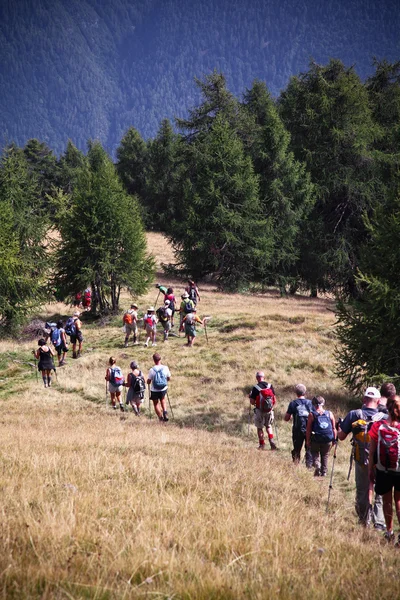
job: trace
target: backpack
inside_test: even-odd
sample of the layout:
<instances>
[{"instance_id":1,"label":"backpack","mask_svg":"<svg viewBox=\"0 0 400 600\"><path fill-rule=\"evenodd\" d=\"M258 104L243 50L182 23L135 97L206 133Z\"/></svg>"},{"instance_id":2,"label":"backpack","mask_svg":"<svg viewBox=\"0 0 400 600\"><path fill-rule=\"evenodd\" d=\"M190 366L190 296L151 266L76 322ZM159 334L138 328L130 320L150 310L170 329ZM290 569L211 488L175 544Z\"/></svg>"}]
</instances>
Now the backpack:
<instances>
[{"instance_id":1,"label":"backpack","mask_svg":"<svg viewBox=\"0 0 400 600\"><path fill-rule=\"evenodd\" d=\"M194 287L190 287L188 294L189 294L189 299L196 303L197 298L196 291Z\"/></svg>"},{"instance_id":2,"label":"backpack","mask_svg":"<svg viewBox=\"0 0 400 600\"><path fill-rule=\"evenodd\" d=\"M109 382L113 385L117 387L123 385L124 383L124 377L121 370L119 366L115 366L113 367L109 367L110 375Z\"/></svg>"},{"instance_id":3,"label":"backpack","mask_svg":"<svg viewBox=\"0 0 400 600\"><path fill-rule=\"evenodd\" d=\"M152 327L154 326L154 322L152 316L150 316L146 315L144 318L144 322L146 326Z\"/></svg>"},{"instance_id":4,"label":"backpack","mask_svg":"<svg viewBox=\"0 0 400 600\"><path fill-rule=\"evenodd\" d=\"M400 429L393 427L386 423L382 423L378 430L377 459L377 468L381 470L400 473Z\"/></svg>"},{"instance_id":5,"label":"backpack","mask_svg":"<svg viewBox=\"0 0 400 600\"><path fill-rule=\"evenodd\" d=\"M127 312L123 315L123 323L131 325L133 322L133 317L131 313Z\"/></svg>"},{"instance_id":6,"label":"backpack","mask_svg":"<svg viewBox=\"0 0 400 600\"><path fill-rule=\"evenodd\" d=\"M157 309L157 314L161 322L167 322L169 318L169 316L167 313L167 308L164 306L162 306Z\"/></svg>"},{"instance_id":7,"label":"backpack","mask_svg":"<svg viewBox=\"0 0 400 600\"><path fill-rule=\"evenodd\" d=\"M153 387L155 391L160 391L167 387L167 379L162 366L158 368L154 367L153 368L154 372L154 376L152 381Z\"/></svg>"},{"instance_id":8,"label":"backpack","mask_svg":"<svg viewBox=\"0 0 400 600\"><path fill-rule=\"evenodd\" d=\"M192 313L194 308L192 300L188 299L184 300L184 313L187 314Z\"/></svg>"},{"instance_id":9,"label":"backpack","mask_svg":"<svg viewBox=\"0 0 400 600\"><path fill-rule=\"evenodd\" d=\"M304 434L306 433L308 417L310 413L310 410L307 405L302 402L301 400L299 404L296 400L296 407L295 412L293 416L293 422L294 420L293 428L295 432Z\"/></svg>"},{"instance_id":10,"label":"backpack","mask_svg":"<svg viewBox=\"0 0 400 600\"><path fill-rule=\"evenodd\" d=\"M352 423L352 431L353 435L352 442L354 449L354 457L355 461L362 465L367 466L369 459L369 451L370 441L369 430L374 422L387 418L387 415L379 412L370 417L363 413L362 408L356 411L358 419Z\"/></svg>"},{"instance_id":11,"label":"backpack","mask_svg":"<svg viewBox=\"0 0 400 600\"><path fill-rule=\"evenodd\" d=\"M172 313L175 309L175 304L174 295L172 294L169 294L165 295L165 300L167 300L167 298L170 302L169 307L172 311Z\"/></svg>"},{"instance_id":12,"label":"backpack","mask_svg":"<svg viewBox=\"0 0 400 600\"><path fill-rule=\"evenodd\" d=\"M61 334L60 329L56 328L52 328L50 336L51 341L55 347L60 346L62 342Z\"/></svg>"},{"instance_id":13,"label":"backpack","mask_svg":"<svg viewBox=\"0 0 400 600\"><path fill-rule=\"evenodd\" d=\"M131 374L130 385L130 386L133 390L133 393L141 399L143 399L144 398L146 386L144 377L142 373L142 371L141 370L138 376Z\"/></svg>"},{"instance_id":14,"label":"backpack","mask_svg":"<svg viewBox=\"0 0 400 600\"><path fill-rule=\"evenodd\" d=\"M263 388L259 387L260 386L255 386L259 393L256 399L256 406L261 412L266 413L270 413L275 403L275 396L273 392L271 384L267 384L267 387Z\"/></svg>"},{"instance_id":15,"label":"backpack","mask_svg":"<svg viewBox=\"0 0 400 600\"><path fill-rule=\"evenodd\" d=\"M75 336L76 334L76 326L75 321L77 320L73 317L69 317L67 321L66 322L65 327L64 329L66 334L70 336Z\"/></svg>"},{"instance_id":16,"label":"backpack","mask_svg":"<svg viewBox=\"0 0 400 600\"><path fill-rule=\"evenodd\" d=\"M312 412L314 419L312 426L312 433L313 431L312 441L315 441L316 443L325 444L334 441L334 435L329 411L325 411L321 414L314 410Z\"/></svg>"}]
</instances>

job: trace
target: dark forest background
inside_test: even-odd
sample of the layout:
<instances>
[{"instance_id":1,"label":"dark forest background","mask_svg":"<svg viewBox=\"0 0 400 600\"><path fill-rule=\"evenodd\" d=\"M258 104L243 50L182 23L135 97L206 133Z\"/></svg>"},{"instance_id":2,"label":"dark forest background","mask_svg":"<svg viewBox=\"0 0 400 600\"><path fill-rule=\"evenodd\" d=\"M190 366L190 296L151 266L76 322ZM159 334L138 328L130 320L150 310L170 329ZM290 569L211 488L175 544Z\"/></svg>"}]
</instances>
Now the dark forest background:
<instances>
[{"instance_id":1,"label":"dark forest background","mask_svg":"<svg viewBox=\"0 0 400 600\"><path fill-rule=\"evenodd\" d=\"M290 77L307 69L310 59L325 65L331 57L338 58L349 66L353 65L362 80L371 74L373 57L395 61L399 55L400 10L397 0L247 0L202 0L67 0L2 0L0 4L0 142L2 146L12 141L22 145L30 138L39 137L58 154L65 150L67 140L71 139L78 148L84 150L88 139L99 139L112 156L128 126L134 126L145 139L155 135L163 118L186 117L188 107L198 103L200 96L193 79L216 70L224 73L229 88L237 97L257 79L264 80L274 98L287 86Z\"/></svg>"}]
</instances>

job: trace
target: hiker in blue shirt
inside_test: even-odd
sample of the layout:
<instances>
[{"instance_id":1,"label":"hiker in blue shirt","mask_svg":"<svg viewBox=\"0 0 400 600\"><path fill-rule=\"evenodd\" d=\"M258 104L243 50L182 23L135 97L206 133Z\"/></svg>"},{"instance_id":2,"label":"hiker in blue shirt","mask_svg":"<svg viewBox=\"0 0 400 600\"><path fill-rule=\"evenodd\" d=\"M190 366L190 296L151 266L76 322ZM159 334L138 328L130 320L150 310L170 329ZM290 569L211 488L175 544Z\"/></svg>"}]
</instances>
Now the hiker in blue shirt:
<instances>
[{"instance_id":1,"label":"hiker in blue shirt","mask_svg":"<svg viewBox=\"0 0 400 600\"><path fill-rule=\"evenodd\" d=\"M306 432L308 416L312 409L312 405L311 401L305 397L306 391L306 386L302 384L296 384L295 389L297 398L289 403L284 419L287 423L293 416L293 421L292 436L293 442L292 459L295 464L299 464L301 457L301 451L306 439ZM310 469L312 468L313 461L310 449L306 449L306 467Z\"/></svg>"},{"instance_id":2,"label":"hiker in blue shirt","mask_svg":"<svg viewBox=\"0 0 400 600\"><path fill-rule=\"evenodd\" d=\"M159 353L155 353L153 356L154 365L150 370L148 374L147 383L150 387L150 397L153 402L154 409L160 421L165 421L163 422L169 421L165 398L168 388L168 383L171 377L171 374L167 366L161 364L161 357Z\"/></svg>"}]
</instances>

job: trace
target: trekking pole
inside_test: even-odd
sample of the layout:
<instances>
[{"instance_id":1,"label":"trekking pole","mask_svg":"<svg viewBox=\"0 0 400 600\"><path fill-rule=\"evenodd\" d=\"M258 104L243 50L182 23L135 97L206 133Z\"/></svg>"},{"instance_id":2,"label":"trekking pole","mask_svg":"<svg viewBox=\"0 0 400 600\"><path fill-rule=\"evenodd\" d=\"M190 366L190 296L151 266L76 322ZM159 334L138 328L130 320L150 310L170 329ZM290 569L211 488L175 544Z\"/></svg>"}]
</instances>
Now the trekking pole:
<instances>
[{"instance_id":1,"label":"trekking pole","mask_svg":"<svg viewBox=\"0 0 400 600\"><path fill-rule=\"evenodd\" d=\"M161 290L159 290L158 293L155 303L154 307L156 310L157 306L157 303L160 293Z\"/></svg>"},{"instance_id":2,"label":"trekking pole","mask_svg":"<svg viewBox=\"0 0 400 600\"><path fill-rule=\"evenodd\" d=\"M327 504L326 511L327 512L328 512L330 499L331 490L333 489L333 484L332 486L333 480L334 468L337 450L338 444L338 440L336 437L335 443L335 447L333 459L331 474L329 487Z\"/></svg>"},{"instance_id":3,"label":"trekking pole","mask_svg":"<svg viewBox=\"0 0 400 600\"><path fill-rule=\"evenodd\" d=\"M168 391L166 393L170 409L172 417L174 420L174 416L173 412L172 407L169 396Z\"/></svg>"},{"instance_id":4,"label":"trekking pole","mask_svg":"<svg viewBox=\"0 0 400 600\"><path fill-rule=\"evenodd\" d=\"M107 379L105 382L105 402L107 408Z\"/></svg>"},{"instance_id":5,"label":"trekking pole","mask_svg":"<svg viewBox=\"0 0 400 600\"><path fill-rule=\"evenodd\" d=\"M149 416L150 420L152 419L151 402L151 395L150 390L150 386L148 383L148 387L149 403Z\"/></svg>"},{"instance_id":6,"label":"trekking pole","mask_svg":"<svg viewBox=\"0 0 400 600\"><path fill-rule=\"evenodd\" d=\"M348 480L349 482L352 469L354 457L354 447L352 447L350 458L349 471L348 469L347 482Z\"/></svg>"}]
</instances>

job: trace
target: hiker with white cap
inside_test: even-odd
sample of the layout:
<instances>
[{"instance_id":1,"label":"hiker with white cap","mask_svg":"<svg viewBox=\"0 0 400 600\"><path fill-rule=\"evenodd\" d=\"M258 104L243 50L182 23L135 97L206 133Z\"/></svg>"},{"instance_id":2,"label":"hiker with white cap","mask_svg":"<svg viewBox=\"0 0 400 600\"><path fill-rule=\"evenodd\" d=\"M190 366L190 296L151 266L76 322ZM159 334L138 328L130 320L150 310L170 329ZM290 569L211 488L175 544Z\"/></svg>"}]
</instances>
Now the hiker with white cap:
<instances>
[{"instance_id":1,"label":"hiker with white cap","mask_svg":"<svg viewBox=\"0 0 400 600\"><path fill-rule=\"evenodd\" d=\"M376 529L385 530L385 524L382 507L382 497L375 494L375 502L372 510L372 486L369 479L368 470L370 443L369 431L373 423L385 419L387 415L379 411L377 407L380 399L380 391L375 387L368 387L365 392L361 409L351 410L340 424L338 435L339 441L344 441L351 432L352 436L352 447L351 464L354 459L355 467L356 499L355 505L360 524L367 527L373 522Z\"/></svg>"},{"instance_id":2,"label":"hiker with white cap","mask_svg":"<svg viewBox=\"0 0 400 600\"><path fill-rule=\"evenodd\" d=\"M72 316L67 319L64 330L66 334L70 336L70 342L72 345L73 354L73 358L75 359L80 357L82 352L82 345L84 340L82 332L82 323L80 319L79 320L80 313L79 311L75 311ZM75 349L78 342L78 350Z\"/></svg>"},{"instance_id":3,"label":"hiker with white cap","mask_svg":"<svg viewBox=\"0 0 400 600\"><path fill-rule=\"evenodd\" d=\"M143 318L144 328L146 332L146 339L145 346L147 347L150 341L152 342L152 346L156 346L156 331L157 319L155 315L155 310L153 306L150 306L147 311Z\"/></svg>"},{"instance_id":4,"label":"hiker with white cap","mask_svg":"<svg viewBox=\"0 0 400 600\"><path fill-rule=\"evenodd\" d=\"M138 306L136 303L132 303L130 308L124 313L123 320L124 327L125 333L124 347L127 347L128 345L130 335L133 334L133 341L134 345L138 345L138 328L137 324L138 316L137 312Z\"/></svg>"},{"instance_id":5,"label":"hiker with white cap","mask_svg":"<svg viewBox=\"0 0 400 600\"><path fill-rule=\"evenodd\" d=\"M185 291L181 296L182 302L181 302L179 311L180 315L180 328L181 328L184 317L188 314L194 311L195 307L194 302L189 298L189 294Z\"/></svg>"},{"instance_id":6,"label":"hiker with white cap","mask_svg":"<svg viewBox=\"0 0 400 600\"><path fill-rule=\"evenodd\" d=\"M168 340L168 335L171 329L171 325L172 311L170 308L170 302L168 299L164 301L164 304L157 309L156 313L159 321L163 327L164 338L164 342Z\"/></svg>"},{"instance_id":7,"label":"hiker with white cap","mask_svg":"<svg viewBox=\"0 0 400 600\"><path fill-rule=\"evenodd\" d=\"M274 415L273 408L276 403L275 393L272 384L266 382L264 372L260 371L257 371L256 376L257 383L252 389L249 395L250 403L254 408L254 423L257 429L259 445L259 450L265 450L265 442L263 429L266 428L269 442L271 450L276 450L277 447L273 440L273 431L272 426L274 419Z\"/></svg>"}]
</instances>

